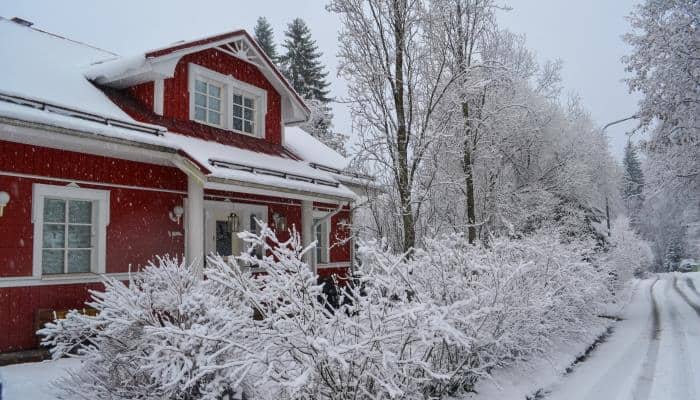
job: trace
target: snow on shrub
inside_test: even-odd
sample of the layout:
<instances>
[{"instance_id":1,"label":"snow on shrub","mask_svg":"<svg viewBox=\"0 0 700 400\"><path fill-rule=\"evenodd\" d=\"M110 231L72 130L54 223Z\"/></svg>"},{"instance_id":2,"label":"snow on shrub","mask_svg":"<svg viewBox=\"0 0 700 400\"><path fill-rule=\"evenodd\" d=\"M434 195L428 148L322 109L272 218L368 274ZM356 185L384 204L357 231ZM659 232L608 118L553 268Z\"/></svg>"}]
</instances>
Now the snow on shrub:
<instances>
[{"instance_id":1,"label":"snow on shrub","mask_svg":"<svg viewBox=\"0 0 700 400\"><path fill-rule=\"evenodd\" d=\"M90 305L100 311L96 317L72 313L41 331L55 358L67 355L83 359L82 368L58 384L68 398L113 399L219 399L234 393L257 399L361 399L394 398L411 399L438 398L468 390L494 367L507 365L546 349L549 338L575 335L595 319L608 276L586 260L591 243L579 242L561 244L554 233L538 233L520 240L494 239L488 248L469 245L460 235L444 236L427 241L424 249L416 250L409 259L383 251L372 242L360 245L362 264L353 282L341 282L341 305L333 309L315 275L301 257L310 249L302 247L296 231L282 244L264 224L259 235L244 233L240 236L250 244L265 247L267 255L260 260L245 252L232 264L213 256L205 269L206 280L197 280L189 267L168 258L158 260L128 284L108 280L104 292L94 292Z\"/></svg>"}]
</instances>

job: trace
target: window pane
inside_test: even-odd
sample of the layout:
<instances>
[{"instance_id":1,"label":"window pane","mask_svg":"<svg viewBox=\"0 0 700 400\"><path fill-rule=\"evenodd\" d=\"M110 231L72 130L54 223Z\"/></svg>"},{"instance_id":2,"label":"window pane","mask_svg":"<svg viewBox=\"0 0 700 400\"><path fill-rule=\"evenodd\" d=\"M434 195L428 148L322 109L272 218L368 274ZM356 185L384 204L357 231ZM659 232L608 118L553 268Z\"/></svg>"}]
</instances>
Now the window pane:
<instances>
[{"instance_id":1,"label":"window pane","mask_svg":"<svg viewBox=\"0 0 700 400\"><path fill-rule=\"evenodd\" d=\"M209 85L209 95L218 98L220 98L220 93L221 89L217 86L213 85Z\"/></svg>"},{"instance_id":2,"label":"window pane","mask_svg":"<svg viewBox=\"0 0 700 400\"><path fill-rule=\"evenodd\" d=\"M253 124L249 121L245 121L244 124L244 131L249 133L253 133Z\"/></svg>"},{"instance_id":3,"label":"window pane","mask_svg":"<svg viewBox=\"0 0 700 400\"><path fill-rule=\"evenodd\" d=\"M210 98L210 102L209 107L210 109L219 110L220 110L220 100L214 98Z\"/></svg>"},{"instance_id":4,"label":"window pane","mask_svg":"<svg viewBox=\"0 0 700 400\"><path fill-rule=\"evenodd\" d=\"M244 118L248 120L252 120L253 118L253 111L250 109L244 109Z\"/></svg>"},{"instance_id":5,"label":"window pane","mask_svg":"<svg viewBox=\"0 0 700 400\"><path fill-rule=\"evenodd\" d=\"M70 200L69 203L69 222L74 223L85 223L89 224L92 220L92 202L88 201L78 201Z\"/></svg>"},{"instance_id":6,"label":"window pane","mask_svg":"<svg viewBox=\"0 0 700 400\"><path fill-rule=\"evenodd\" d=\"M68 230L68 248L91 248L91 225L69 225Z\"/></svg>"},{"instance_id":7,"label":"window pane","mask_svg":"<svg viewBox=\"0 0 700 400\"><path fill-rule=\"evenodd\" d=\"M195 96L195 105L205 107L206 105L206 96L202 94L198 93L196 93Z\"/></svg>"},{"instance_id":8,"label":"window pane","mask_svg":"<svg viewBox=\"0 0 700 400\"><path fill-rule=\"evenodd\" d=\"M254 106L254 101L250 98L245 97L244 100L244 104L246 107L253 108Z\"/></svg>"},{"instance_id":9,"label":"window pane","mask_svg":"<svg viewBox=\"0 0 700 400\"><path fill-rule=\"evenodd\" d=\"M195 119L201 121L206 121L206 113L205 109L197 107L195 107Z\"/></svg>"},{"instance_id":10,"label":"window pane","mask_svg":"<svg viewBox=\"0 0 700 400\"><path fill-rule=\"evenodd\" d=\"M220 114L217 112L213 111L209 111L208 116L208 122L216 125L220 124Z\"/></svg>"},{"instance_id":11,"label":"window pane","mask_svg":"<svg viewBox=\"0 0 700 400\"><path fill-rule=\"evenodd\" d=\"M195 90L198 92L206 93L207 91L207 85L205 82L198 80L196 80L195 85Z\"/></svg>"},{"instance_id":12,"label":"window pane","mask_svg":"<svg viewBox=\"0 0 700 400\"><path fill-rule=\"evenodd\" d=\"M60 274L64 273L64 250L43 250L42 259L42 274Z\"/></svg>"},{"instance_id":13,"label":"window pane","mask_svg":"<svg viewBox=\"0 0 700 400\"><path fill-rule=\"evenodd\" d=\"M234 105L233 108L233 115L236 117L241 117L242 115L242 108L238 105Z\"/></svg>"},{"instance_id":14,"label":"window pane","mask_svg":"<svg viewBox=\"0 0 700 400\"><path fill-rule=\"evenodd\" d=\"M65 225L61 224L51 225L48 224L43 226L43 248L65 248Z\"/></svg>"},{"instance_id":15,"label":"window pane","mask_svg":"<svg viewBox=\"0 0 700 400\"><path fill-rule=\"evenodd\" d=\"M233 129L236 130L241 131L242 129L242 120L240 119L234 118L233 121Z\"/></svg>"},{"instance_id":16,"label":"window pane","mask_svg":"<svg viewBox=\"0 0 700 400\"><path fill-rule=\"evenodd\" d=\"M68 250L68 268L67 272L71 273L90 272L91 260L91 250Z\"/></svg>"},{"instance_id":17,"label":"window pane","mask_svg":"<svg viewBox=\"0 0 700 400\"><path fill-rule=\"evenodd\" d=\"M44 198L44 222L65 222L65 201L60 199L54 199Z\"/></svg>"},{"instance_id":18,"label":"window pane","mask_svg":"<svg viewBox=\"0 0 700 400\"><path fill-rule=\"evenodd\" d=\"M242 103L242 96L240 95L233 95L233 103L236 104L241 105Z\"/></svg>"}]
</instances>

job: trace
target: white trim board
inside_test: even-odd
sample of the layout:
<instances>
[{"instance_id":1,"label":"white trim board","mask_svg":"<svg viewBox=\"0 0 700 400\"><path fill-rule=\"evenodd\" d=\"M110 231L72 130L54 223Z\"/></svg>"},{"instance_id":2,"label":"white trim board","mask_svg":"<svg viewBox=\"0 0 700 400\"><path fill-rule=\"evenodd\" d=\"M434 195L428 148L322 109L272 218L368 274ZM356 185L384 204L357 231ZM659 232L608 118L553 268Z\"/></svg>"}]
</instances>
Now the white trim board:
<instances>
[{"instance_id":1,"label":"white trim board","mask_svg":"<svg viewBox=\"0 0 700 400\"><path fill-rule=\"evenodd\" d=\"M136 276L139 272L127 272L123 273L116 273L96 274L92 273L80 274L67 274L38 277L6 277L0 278L0 288L22 287L60 285L95 283L103 282L108 278L124 281L129 280L131 276Z\"/></svg>"}]
</instances>

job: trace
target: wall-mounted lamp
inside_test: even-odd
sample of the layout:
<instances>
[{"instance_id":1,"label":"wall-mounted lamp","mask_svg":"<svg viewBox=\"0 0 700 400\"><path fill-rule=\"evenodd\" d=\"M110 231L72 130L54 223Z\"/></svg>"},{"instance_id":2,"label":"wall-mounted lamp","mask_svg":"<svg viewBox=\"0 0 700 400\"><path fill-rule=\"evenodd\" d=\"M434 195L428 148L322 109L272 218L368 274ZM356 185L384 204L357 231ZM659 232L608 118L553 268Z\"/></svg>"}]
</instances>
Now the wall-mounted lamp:
<instances>
[{"instance_id":1,"label":"wall-mounted lamp","mask_svg":"<svg viewBox=\"0 0 700 400\"><path fill-rule=\"evenodd\" d=\"M175 206L172 211L169 212L169 218L174 222L178 222L176 223L180 224L181 218L184 212L184 211L183 207L179 206Z\"/></svg>"},{"instance_id":2,"label":"wall-mounted lamp","mask_svg":"<svg viewBox=\"0 0 700 400\"><path fill-rule=\"evenodd\" d=\"M277 231L285 231L287 228L287 221L286 217L278 213L273 213L273 216L272 216L275 227Z\"/></svg>"},{"instance_id":3,"label":"wall-mounted lamp","mask_svg":"<svg viewBox=\"0 0 700 400\"><path fill-rule=\"evenodd\" d=\"M2 217L4 208L9 202L10 201L10 197L8 193L1 190L0 195L0 217Z\"/></svg>"},{"instance_id":4,"label":"wall-mounted lamp","mask_svg":"<svg viewBox=\"0 0 700 400\"><path fill-rule=\"evenodd\" d=\"M229 228L231 233L234 233L239 231L240 224L238 215L235 213L230 213L227 219L228 225Z\"/></svg>"}]
</instances>

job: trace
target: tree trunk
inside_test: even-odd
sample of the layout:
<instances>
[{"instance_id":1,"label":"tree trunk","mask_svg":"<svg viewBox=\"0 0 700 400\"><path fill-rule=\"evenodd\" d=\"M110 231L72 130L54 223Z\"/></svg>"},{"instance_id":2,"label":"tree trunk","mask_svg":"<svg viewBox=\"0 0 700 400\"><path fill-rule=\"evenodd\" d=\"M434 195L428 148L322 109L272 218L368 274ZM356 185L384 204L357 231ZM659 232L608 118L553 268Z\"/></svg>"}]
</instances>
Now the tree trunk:
<instances>
[{"instance_id":1,"label":"tree trunk","mask_svg":"<svg viewBox=\"0 0 700 400\"><path fill-rule=\"evenodd\" d=\"M395 0L394 15L395 22L394 26L395 52L395 77L394 98L397 121L397 177L403 228L403 251L408 252L415 246L415 230L411 196L411 189L412 183L409 176L408 157L408 141L410 133L407 126L404 105L404 88L403 77L404 73L403 62L403 55L405 39L404 14L407 6L405 0Z\"/></svg>"},{"instance_id":2,"label":"tree trunk","mask_svg":"<svg viewBox=\"0 0 700 400\"><path fill-rule=\"evenodd\" d=\"M473 167L472 147L471 138L472 131L469 119L469 107L467 101L462 104L462 110L465 121L465 133L462 166L465 177L466 210L468 227L468 242L472 245L476 239L475 214L475 199L474 190Z\"/></svg>"}]
</instances>

